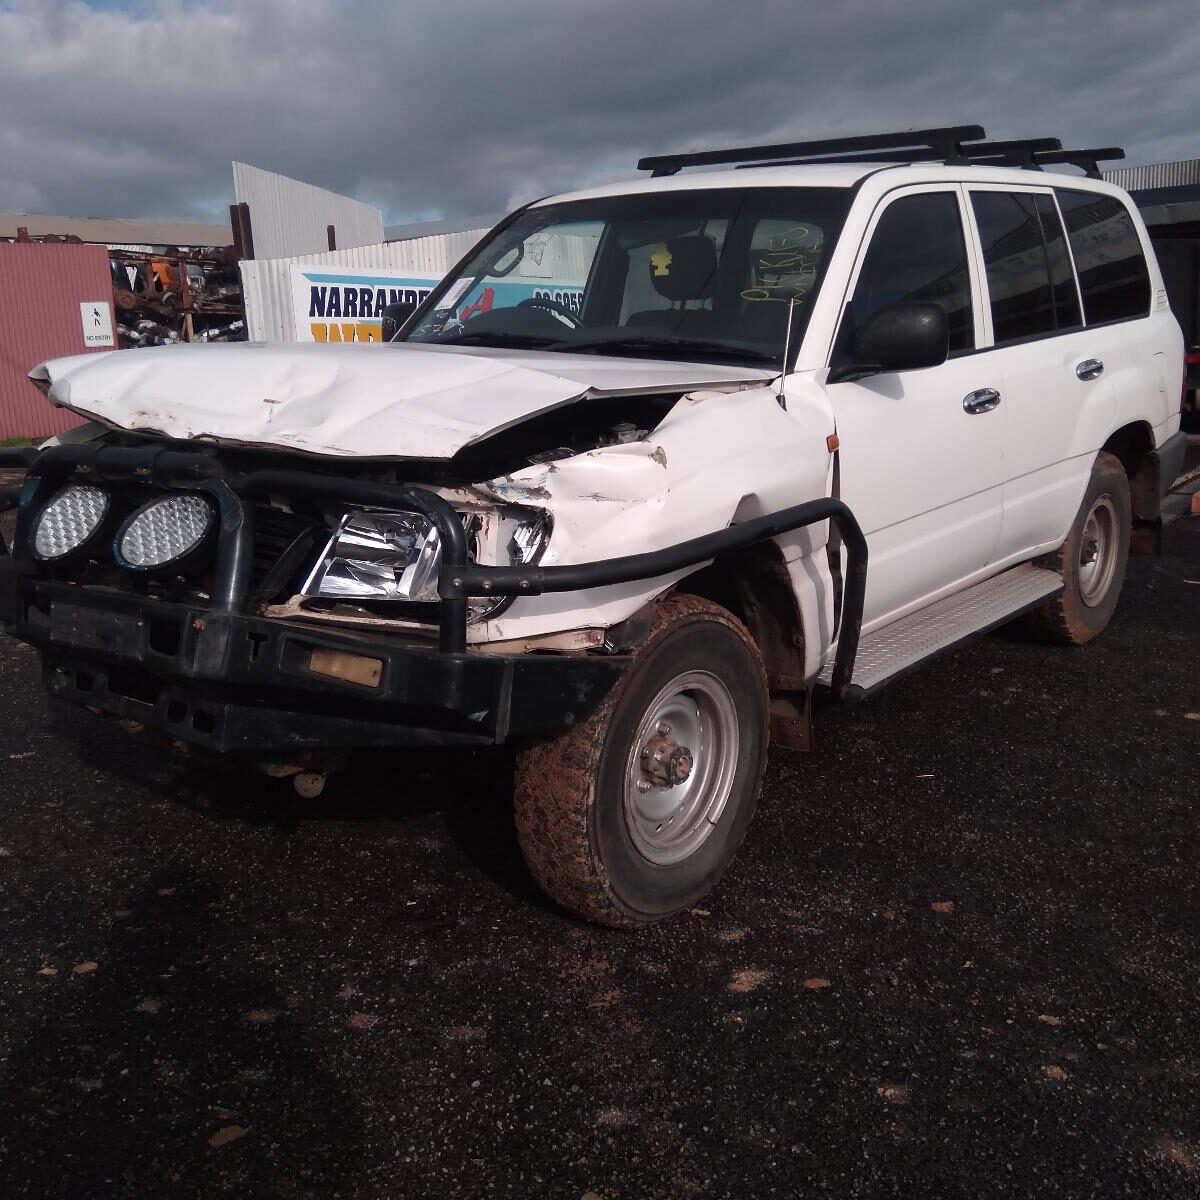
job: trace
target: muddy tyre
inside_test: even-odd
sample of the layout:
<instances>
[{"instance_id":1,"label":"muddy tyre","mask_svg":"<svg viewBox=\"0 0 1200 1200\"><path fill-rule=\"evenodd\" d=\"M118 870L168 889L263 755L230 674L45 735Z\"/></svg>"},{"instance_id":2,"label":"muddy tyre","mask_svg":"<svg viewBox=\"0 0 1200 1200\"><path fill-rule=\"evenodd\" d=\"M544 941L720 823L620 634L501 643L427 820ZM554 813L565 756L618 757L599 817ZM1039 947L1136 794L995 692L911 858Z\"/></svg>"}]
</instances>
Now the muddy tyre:
<instances>
[{"instance_id":1,"label":"muddy tyre","mask_svg":"<svg viewBox=\"0 0 1200 1200\"><path fill-rule=\"evenodd\" d=\"M1128 562L1132 519L1129 483L1122 463L1112 455L1103 452L1098 455L1078 513L1063 546L1056 553L1037 561L1039 565L1060 573L1064 582L1064 592L1024 617L1024 627L1039 639L1059 644L1084 645L1107 627L1118 602Z\"/></svg>"},{"instance_id":2,"label":"muddy tyre","mask_svg":"<svg viewBox=\"0 0 1200 1200\"><path fill-rule=\"evenodd\" d=\"M526 745L519 754L514 788L516 821L520 844L533 877L552 899L575 914L603 924L627 928L652 923L695 903L713 888L737 851L753 813L765 764L768 736L767 684L761 656L747 629L723 608L697 597L673 596L659 604L649 632L632 665L599 710L581 725Z\"/></svg>"}]
</instances>

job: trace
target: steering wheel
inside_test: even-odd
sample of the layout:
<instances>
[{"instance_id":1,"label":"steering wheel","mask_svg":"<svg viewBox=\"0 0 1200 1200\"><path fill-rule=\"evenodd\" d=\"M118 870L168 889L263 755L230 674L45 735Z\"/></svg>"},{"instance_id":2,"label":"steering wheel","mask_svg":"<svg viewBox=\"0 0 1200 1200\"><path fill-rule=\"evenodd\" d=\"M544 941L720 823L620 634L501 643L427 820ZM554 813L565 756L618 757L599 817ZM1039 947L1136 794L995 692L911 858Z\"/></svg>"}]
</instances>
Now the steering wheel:
<instances>
[{"instance_id":1,"label":"steering wheel","mask_svg":"<svg viewBox=\"0 0 1200 1200\"><path fill-rule=\"evenodd\" d=\"M582 323L578 316L566 305L548 296L534 296L519 301L516 307L533 307L545 309L567 319L573 329L582 328Z\"/></svg>"}]
</instances>

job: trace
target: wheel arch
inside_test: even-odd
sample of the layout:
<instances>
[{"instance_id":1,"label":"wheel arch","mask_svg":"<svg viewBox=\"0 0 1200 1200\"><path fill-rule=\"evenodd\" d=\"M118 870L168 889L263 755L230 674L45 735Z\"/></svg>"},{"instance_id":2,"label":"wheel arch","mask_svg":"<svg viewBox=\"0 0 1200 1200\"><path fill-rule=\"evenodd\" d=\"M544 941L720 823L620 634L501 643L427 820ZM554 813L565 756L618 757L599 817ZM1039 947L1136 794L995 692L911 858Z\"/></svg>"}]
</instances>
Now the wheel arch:
<instances>
[{"instance_id":1,"label":"wheel arch","mask_svg":"<svg viewBox=\"0 0 1200 1200\"><path fill-rule=\"evenodd\" d=\"M782 552L774 541L765 541L722 556L677 583L675 593L698 596L724 607L745 625L759 649L765 665L770 695L771 740L794 749L812 749L810 693L805 680L805 630L803 618Z\"/></svg>"},{"instance_id":2,"label":"wheel arch","mask_svg":"<svg viewBox=\"0 0 1200 1200\"><path fill-rule=\"evenodd\" d=\"M1134 555L1150 555L1159 553L1161 536L1161 500L1163 492L1160 461L1156 449L1152 427L1147 422L1138 420L1125 425L1112 432L1100 450L1111 454L1121 462L1129 481L1133 525L1129 552Z\"/></svg>"}]
</instances>

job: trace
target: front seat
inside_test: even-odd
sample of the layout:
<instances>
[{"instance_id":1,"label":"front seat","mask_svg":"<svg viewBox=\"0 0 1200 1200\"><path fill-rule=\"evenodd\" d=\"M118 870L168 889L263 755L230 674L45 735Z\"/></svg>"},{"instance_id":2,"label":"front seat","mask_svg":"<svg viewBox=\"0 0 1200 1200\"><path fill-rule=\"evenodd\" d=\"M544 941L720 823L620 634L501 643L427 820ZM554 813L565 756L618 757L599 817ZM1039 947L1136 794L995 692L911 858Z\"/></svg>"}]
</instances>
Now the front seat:
<instances>
[{"instance_id":1,"label":"front seat","mask_svg":"<svg viewBox=\"0 0 1200 1200\"><path fill-rule=\"evenodd\" d=\"M704 235L687 235L669 239L657 245L651 252L648 268L651 282L657 293L672 303L673 307L647 310L632 313L625 322L626 327L641 327L684 337L706 338L713 335L716 327L714 313L706 309L686 308L687 303L709 300L714 293L718 263L714 239Z\"/></svg>"}]
</instances>

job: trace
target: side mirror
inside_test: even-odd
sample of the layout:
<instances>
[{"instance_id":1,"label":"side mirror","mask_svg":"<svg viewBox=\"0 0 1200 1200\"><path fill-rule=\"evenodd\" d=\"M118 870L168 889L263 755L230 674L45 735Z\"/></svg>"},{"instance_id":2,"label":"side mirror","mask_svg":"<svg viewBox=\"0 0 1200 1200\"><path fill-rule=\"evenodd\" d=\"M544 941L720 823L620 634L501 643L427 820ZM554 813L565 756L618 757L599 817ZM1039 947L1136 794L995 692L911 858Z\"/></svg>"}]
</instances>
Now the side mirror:
<instances>
[{"instance_id":1,"label":"side mirror","mask_svg":"<svg viewBox=\"0 0 1200 1200\"><path fill-rule=\"evenodd\" d=\"M949 344L949 325L946 311L937 304L915 302L892 305L873 314L854 335L851 362L836 365L830 372L829 382L837 382L877 374L924 369L936 366L947 360Z\"/></svg>"},{"instance_id":2,"label":"side mirror","mask_svg":"<svg viewBox=\"0 0 1200 1200\"><path fill-rule=\"evenodd\" d=\"M383 311L381 320L382 328L382 341L391 342L399 330L417 309L418 305L412 302L396 302L387 305Z\"/></svg>"}]
</instances>

